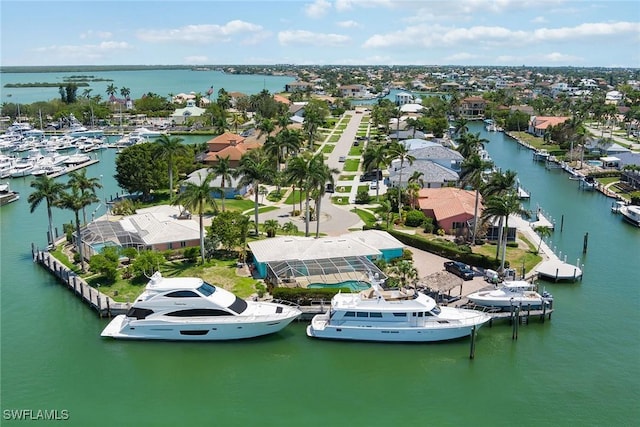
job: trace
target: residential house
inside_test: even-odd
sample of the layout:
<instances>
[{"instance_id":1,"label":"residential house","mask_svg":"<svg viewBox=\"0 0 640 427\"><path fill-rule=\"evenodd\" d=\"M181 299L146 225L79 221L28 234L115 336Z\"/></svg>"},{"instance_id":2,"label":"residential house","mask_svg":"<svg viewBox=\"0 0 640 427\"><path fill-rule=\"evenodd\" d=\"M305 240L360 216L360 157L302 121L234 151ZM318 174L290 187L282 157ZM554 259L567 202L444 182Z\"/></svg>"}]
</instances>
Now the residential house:
<instances>
[{"instance_id":1,"label":"residential house","mask_svg":"<svg viewBox=\"0 0 640 427\"><path fill-rule=\"evenodd\" d=\"M561 124L570 119L567 117L551 117L535 116L531 116L529 123L528 129L528 133L539 137L543 137L546 132L548 128Z\"/></svg>"},{"instance_id":2,"label":"residential house","mask_svg":"<svg viewBox=\"0 0 640 427\"><path fill-rule=\"evenodd\" d=\"M462 117L473 119L474 118L483 118L484 116L487 103L482 97L472 96L460 100L459 113Z\"/></svg>"},{"instance_id":3,"label":"residential house","mask_svg":"<svg viewBox=\"0 0 640 427\"><path fill-rule=\"evenodd\" d=\"M246 141L244 137L230 132L225 132L207 142L208 150L203 160L204 163L209 165L216 164L219 158L223 158L228 157L230 165L233 168L237 167L242 156L242 155L251 150L262 146L258 141Z\"/></svg>"},{"instance_id":4,"label":"residential house","mask_svg":"<svg viewBox=\"0 0 640 427\"><path fill-rule=\"evenodd\" d=\"M304 92L313 89L313 85L311 83L305 82L295 81L285 85L285 91L289 93L298 92Z\"/></svg>"},{"instance_id":5,"label":"residential house","mask_svg":"<svg viewBox=\"0 0 640 427\"><path fill-rule=\"evenodd\" d=\"M248 190L248 186L238 188L238 179L233 177L229 180L225 180L224 186L223 188L222 177L218 176L210 181L209 185L214 198L221 198L223 193L225 199L233 199L236 195L244 196ZM192 183L199 186L210 171L208 168L202 168L191 173L181 184L180 191L183 190L186 183Z\"/></svg>"},{"instance_id":6,"label":"residential house","mask_svg":"<svg viewBox=\"0 0 640 427\"><path fill-rule=\"evenodd\" d=\"M418 203L419 208L424 212L426 216L434 219L438 227L443 229L445 233L458 235L469 233L469 224L473 222L474 218L474 210L476 193L474 191L451 187L443 188L427 188L419 190ZM483 210L482 202L480 199L478 210L478 217L480 217Z\"/></svg>"},{"instance_id":7,"label":"residential house","mask_svg":"<svg viewBox=\"0 0 640 427\"><path fill-rule=\"evenodd\" d=\"M395 104L398 106L403 106L407 104L412 104L416 101L414 101L414 96L411 94L407 92L400 92L395 95Z\"/></svg>"},{"instance_id":8,"label":"residential house","mask_svg":"<svg viewBox=\"0 0 640 427\"><path fill-rule=\"evenodd\" d=\"M344 85L339 87L339 90L342 97L359 98L367 98L371 96L371 95L366 86L361 84L353 84L351 85Z\"/></svg>"},{"instance_id":9,"label":"residential house","mask_svg":"<svg viewBox=\"0 0 640 427\"><path fill-rule=\"evenodd\" d=\"M177 124L184 124L189 118L198 117L202 116L206 110L195 105L195 99L191 99L187 101L186 107L176 109L171 116L172 121Z\"/></svg>"}]
</instances>

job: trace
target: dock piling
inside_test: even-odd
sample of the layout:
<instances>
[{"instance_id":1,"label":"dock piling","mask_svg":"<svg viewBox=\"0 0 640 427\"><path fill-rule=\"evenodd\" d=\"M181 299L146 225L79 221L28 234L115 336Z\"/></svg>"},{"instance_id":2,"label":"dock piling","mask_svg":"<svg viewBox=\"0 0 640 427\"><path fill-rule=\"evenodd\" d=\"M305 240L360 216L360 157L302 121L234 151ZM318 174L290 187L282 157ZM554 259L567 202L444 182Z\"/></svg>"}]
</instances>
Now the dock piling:
<instances>
[{"instance_id":1,"label":"dock piling","mask_svg":"<svg viewBox=\"0 0 640 427\"><path fill-rule=\"evenodd\" d=\"M470 336L470 353L469 357L473 360L475 356L475 346L476 333L476 328L475 324L472 328Z\"/></svg>"}]
</instances>

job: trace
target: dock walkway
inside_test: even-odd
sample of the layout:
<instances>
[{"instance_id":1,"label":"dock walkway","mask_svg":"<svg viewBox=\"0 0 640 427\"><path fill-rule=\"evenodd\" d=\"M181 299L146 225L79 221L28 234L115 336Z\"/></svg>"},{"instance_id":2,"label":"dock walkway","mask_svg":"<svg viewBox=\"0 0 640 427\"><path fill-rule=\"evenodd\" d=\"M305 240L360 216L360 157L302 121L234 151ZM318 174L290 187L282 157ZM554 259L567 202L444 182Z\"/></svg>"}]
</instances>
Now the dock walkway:
<instances>
[{"instance_id":1,"label":"dock walkway","mask_svg":"<svg viewBox=\"0 0 640 427\"><path fill-rule=\"evenodd\" d=\"M56 276L60 282L61 282L79 298L98 313L100 317L110 317L126 313L131 305L127 303L116 302L110 297L100 292L96 289L88 285L87 282L51 255L48 251L39 250L32 245L32 251L33 261L45 268Z\"/></svg>"}]
</instances>

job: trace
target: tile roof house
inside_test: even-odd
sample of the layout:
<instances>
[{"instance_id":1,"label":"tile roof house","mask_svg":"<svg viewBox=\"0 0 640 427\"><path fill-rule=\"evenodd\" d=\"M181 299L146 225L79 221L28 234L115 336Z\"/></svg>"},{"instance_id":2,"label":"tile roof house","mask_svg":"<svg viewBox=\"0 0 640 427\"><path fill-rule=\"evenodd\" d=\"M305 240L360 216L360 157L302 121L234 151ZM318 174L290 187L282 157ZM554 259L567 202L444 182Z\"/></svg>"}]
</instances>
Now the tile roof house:
<instances>
[{"instance_id":1,"label":"tile roof house","mask_svg":"<svg viewBox=\"0 0 640 427\"><path fill-rule=\"evenodd\" d=\"M539 137L543 137L547 130L549 128L563 123L569 119L569 117L552 117L532 116L530 119L528 129L528 133L532 134Z\"/></svg>"},{"instance_id":2,"label":"tile roof house","mask_svg":"<svg viewBox=\"0 0 640 427\"><path fill-rule=\"evenodd\" d=\"M219 158L229 157L231 167L234 168L238 166L241 156L250 150L261 147L261 145L258 141L246 141L244 137L230 132L226 132L206 142L209 149L202 161L206 164L216 164Z\"/></svg>"},{"instance_id":3,"label":"tile roof house","mask_svg":"<svg viewBox=\"0 0 640 427\"><path fill-rule=\"evenodd\" d=\"M487 103L482 97L473 96L465 98L460 101L459 112L461 116L468 118L480 118L484 117L484 115Z\"/></svg>"},{"instance_id":4,"label":"tile roof house","mask_svg":"<svg viewBox=\"0 0 640 427\"><path fill-rule=\"evenodd\" d=\"M438 188L422 189L419 191L418 202L419 208L424 212L426 216L434 219L439 227L449 234L461 234L468 231L468 223L474 220L475 191L460 189L461 188L446 187L444 188ZM483 208L481 199L478 206L478 216L481 216Z\"/></svg>"}]
</instances>

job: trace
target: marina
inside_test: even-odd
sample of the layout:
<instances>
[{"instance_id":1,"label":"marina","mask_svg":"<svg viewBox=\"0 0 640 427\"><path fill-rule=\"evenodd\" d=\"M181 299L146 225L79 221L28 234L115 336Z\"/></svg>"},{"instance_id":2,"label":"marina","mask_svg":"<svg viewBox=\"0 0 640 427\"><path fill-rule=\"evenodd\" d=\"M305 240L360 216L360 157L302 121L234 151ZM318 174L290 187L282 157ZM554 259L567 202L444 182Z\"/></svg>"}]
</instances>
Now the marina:
<instances>
[{"instance_id":1,"label":"marina","mask_svg":"<svg viewBox=\"0 0 640 427\"><path fill-rule=\"evenodd\" d=\"M545 288L554 295L553 322L532 321L542 314L532 308L528 319L526 306L512 308L525 327L519 322L506 323L512 312L491 313L493 320L476 332L474 361L469 361L469 338L435 345L363 342L348 344L307 338L305 321L294 322L277 334L232 344L104 341L99 335L109 322L81 303L47 271L32 262L27 242L46 243L46 212L40 209L30 215L26 201L31 178L11 180L11 188L25 197L2 208L2 265L3 365L12 367L3 371L3 401L6 407L54 405L67 408L79 420L95 420L94 425L117 424L123 411L144 425L146 418L135 416L141 405L150 405L168 396L185 410L198 414L203 403L215 398L222 406L217 413L218 420L238 421L238 414L224 405L265 388L291 403L288 416L308 425L317 425L317 411L309 409L308 398L294 385L304 371L305 380L317 385L318 404L329 405L368 425L397 423L397 414L361 415L348 408L368 405L383 389L403 389L402 396L388 395L387 404L400 407L424 405L425 399L443 411L435 411L430 420L440 424L477 422L477 414L496 401L521 396L520 416L538 420L542 406L545 418L557 420L570 416L573 422L585 425L623 425L638 414L635 405L640 393L636 384L639 322L635 311L640 301L635 288L635 273L630 266L640 238L639 230L611 213L611 199L595 191L580 191L562 170L546 170L541 163L531 161L531 152L498 132L490 132L488 149L498 166L518 170L518 177L530 192L531 200L522 202L533 211L543 206L545 218L564 218L544 244L561 257L584 262L582 281L564 283L544 282ZM87 167L88 176L104 176L104 195L122 192L112 179L115 150L103 150L97 154L100 161ZM503 386L468 402L465 411L456 411L458 396L496 381L508 377ZM626 295L605 322L586 307L600 307L613 292ZM122 380L136 384L152 384L150 390L134 399L122 397ZM95 400L110 400L120 409L95 418ZM256 413L273 414L272 399L257 398L251 402ZM184 369L185 365L195 366L203 360L224 368L213 371ZM216 384L205 400L192 394L194 386L206 387ZM72 212L54 209L54 219L57 225L72 218ZM335 389L350 388L348 403L335 400ZM160 409L157 415L173 424L181 422L170 411ZM171 375L171 389L162 388L171 370L180 370L180 376ZM486 416L484 421L501 424L504 416ZM281 422L281 416L261 416L262 422ZM583 254L583 236L589 231L589 251ZM394 375L381 377L377 373L387 370L392 362ZM601 378L617 378L603 390ZM438 394L431 393L433 383L443 384ZM240 416L249 425L257 418ZM206 423L204 415L194 421ZM267 372L279 372L276 379ZM619 397L611 402L611 393Z\"/></svg>"}]
</instances>

